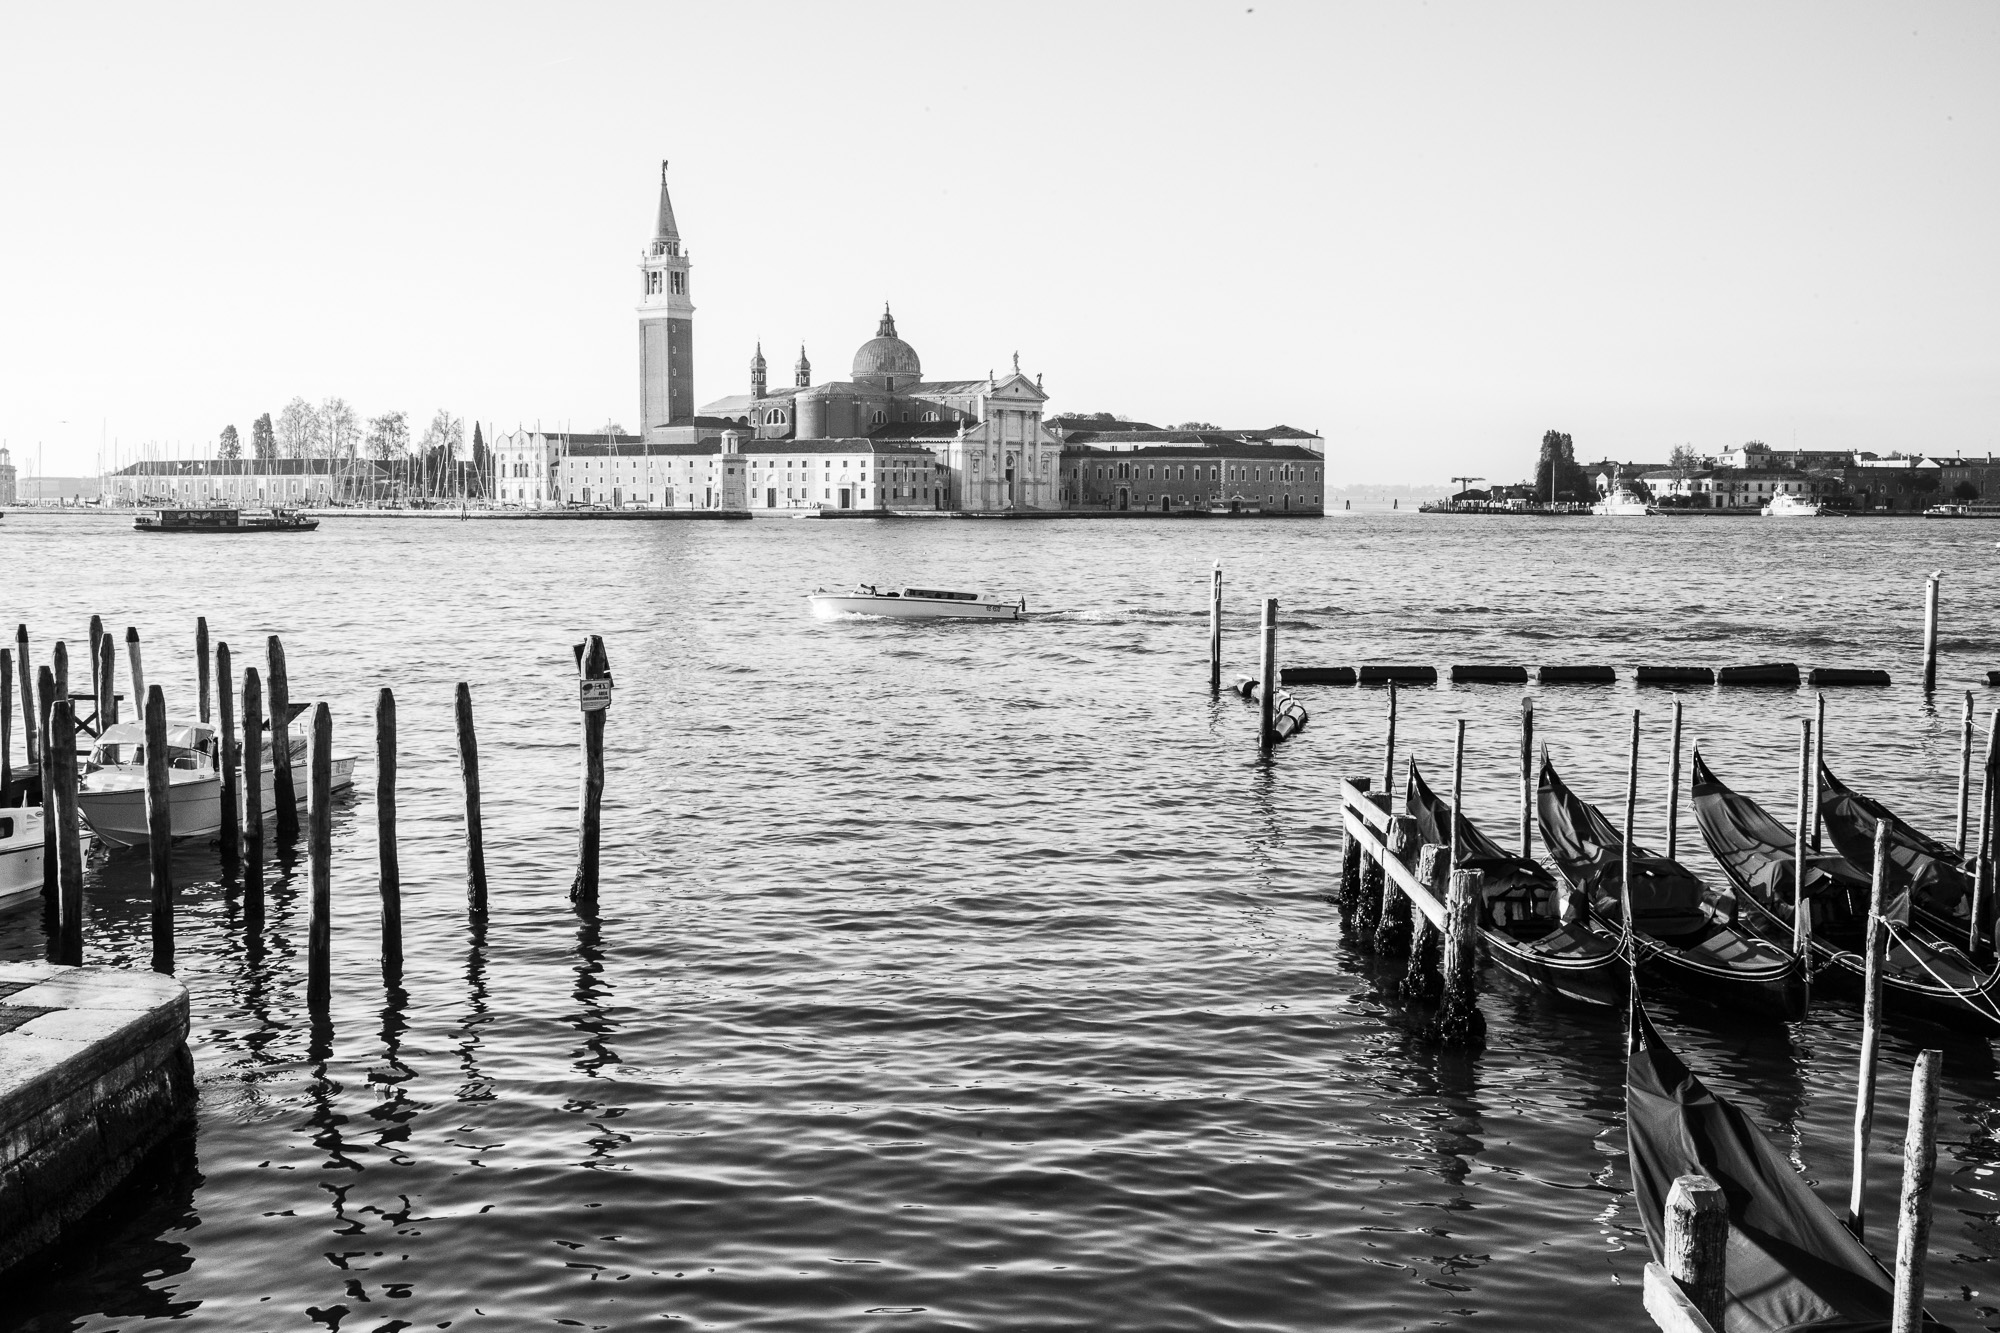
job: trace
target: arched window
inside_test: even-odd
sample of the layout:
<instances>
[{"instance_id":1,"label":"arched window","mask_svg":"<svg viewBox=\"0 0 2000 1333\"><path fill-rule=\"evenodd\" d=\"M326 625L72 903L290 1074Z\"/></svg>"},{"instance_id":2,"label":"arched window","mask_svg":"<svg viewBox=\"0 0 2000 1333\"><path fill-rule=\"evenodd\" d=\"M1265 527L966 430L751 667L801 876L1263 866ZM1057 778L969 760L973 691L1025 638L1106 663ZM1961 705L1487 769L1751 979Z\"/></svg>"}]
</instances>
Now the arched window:
<instances>
[{"instance_id":1,"label":"arched window","mask_svg":"<svg viewBox=\"0 0 2000 1333\"><path fill-rule=\"evenodd\" d=\"M765 424L772 425L781 425L787 423L787 415L783 409L772 409L767 412L765 418Z\"/></svg>"},{"instance_id":2,"label":"arched window","mask_svg":"<svg viewBox=\"0 0 2000 1333\"><path fill-rule=\"evenodd\" d=\"M924 414L923 420L927 422L937 422L940 418L939 413L935 411L929 411Z\"/></svg>"},{"instance_id":3,"label":"arched window","mask_svg":"<svg viewBox=\"0 0 2000 1333\"><path fill-rule=\"evenodd\" d=\"M876 410L873 414L872 420L874 425L881 425L886 423L886 413L881 410Z\"/></svg>"}]
</instances>

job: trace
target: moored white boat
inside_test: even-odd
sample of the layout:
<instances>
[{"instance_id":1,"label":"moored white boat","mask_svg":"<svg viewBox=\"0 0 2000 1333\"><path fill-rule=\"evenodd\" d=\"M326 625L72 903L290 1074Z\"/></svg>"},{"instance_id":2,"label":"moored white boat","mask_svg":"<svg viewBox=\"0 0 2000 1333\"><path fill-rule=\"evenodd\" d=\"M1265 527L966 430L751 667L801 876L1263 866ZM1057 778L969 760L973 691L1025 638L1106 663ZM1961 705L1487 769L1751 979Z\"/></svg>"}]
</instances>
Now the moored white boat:
<instances>
[{"instance_id":1,"label":"moored white boat","mask_svg":"<svg viewBox=\"0 0 2000 1333\"><path fill-rule=\"evenodd\" d=\"M1773 496L1760 511L1762 517L1819 517L1823 507L1818 501L1803 499L1788 493L1780 493Z\"/></svg>"},{"instance_id":2,"label":"moored white boat","mask_svg":"<svg viewBox=\"0 0 2000 1333\"><path fill-rule=\"evenodd\" d=\"M1621 487L1607 495L1591 507L1590 514L1598 516L1630 517L1651 515L1656 512L1653 507L1629 489Z\"/></svg>"},{"instance_id":3,"label":"moored white boat","mask_svg":"<svg viewBox=\"0 0 2000 1333\"><path fill-rule=\"evenodd\" d=\"M874 585L858 585L850 592L832 592L820 587L807 596L815 618L830 620L846 616L861 616L906 619L1017 620L1025 613L1025 598L1010 603L984 598L977 593L911 588L881 593Z\"/></svg>"},{"instance_id":4,"label":"moored white boat","mask_svg":"<svg viewBox=\"0 0 2000 1333\"><path fill-rule=\"evenodd\" d=\"M0 807L0 910L40 893L43 879L43 838L42 809L37 806Z\"/></svg>"}]
</instances>

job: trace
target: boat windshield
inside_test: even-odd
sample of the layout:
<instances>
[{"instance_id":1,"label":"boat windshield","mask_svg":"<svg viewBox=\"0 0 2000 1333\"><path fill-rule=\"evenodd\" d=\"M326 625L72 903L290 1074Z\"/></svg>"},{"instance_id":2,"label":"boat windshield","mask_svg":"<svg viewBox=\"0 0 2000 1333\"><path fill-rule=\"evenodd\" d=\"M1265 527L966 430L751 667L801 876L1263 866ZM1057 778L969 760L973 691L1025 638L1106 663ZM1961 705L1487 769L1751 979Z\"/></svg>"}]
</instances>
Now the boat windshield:
<instances>
[{"instance_id":1,"label":"boat windshield","mask_svg":"<svg viewBox=\"0 0 2000 1333\"><path fill-rule=\"evenodd\" d=\"M978 601L978 595L974 593L958 592L912 588L905 588L902 593L903 597L959 601Z\"/></svg>"},{"instance_id":2,"label":"boat windshield","mask_svg":"<svg viewBox=\"0 0 2000 1333\"><path fill-rule=\"evenodd\" d=\"M88 768L93 771L105 768L124 767L143 767L146 761L146 749L144 743L114 742L101 743L93 752L88 763ZM185 747L170 744L167 748L168 768L193 772L203 767L201 752Z\"/></svg>"}]
</instances>

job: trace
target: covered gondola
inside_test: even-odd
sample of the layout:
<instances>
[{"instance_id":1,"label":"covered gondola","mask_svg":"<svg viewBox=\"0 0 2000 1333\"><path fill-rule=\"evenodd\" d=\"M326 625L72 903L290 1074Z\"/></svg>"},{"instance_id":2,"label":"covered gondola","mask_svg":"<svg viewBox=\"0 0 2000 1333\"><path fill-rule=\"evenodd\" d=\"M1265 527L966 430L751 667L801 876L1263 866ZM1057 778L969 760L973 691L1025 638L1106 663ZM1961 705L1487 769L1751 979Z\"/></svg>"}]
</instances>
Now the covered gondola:
<instances>
[{"instance_id":1,"label":"covered gondola","mask_svg":"<svg viewBox=\"0 0 2000 1333\"><path fill-rule=\"evenodd\" d=\"M1957 851L1917 830L1876 801L1844 786L1823 763L1820 767L1820 813L1826 832L1842 855L1857 866L1872 865L1877 822L1888 823L1888 880L1884 887L1885 902L1908 892L1914 918L1944 937L1957 940L1969 940L1974 887Z\"/></svg>"},{"instance_id":2,"label":"covered gondola","mask_svg":"<svg viewBox=\"0 0 2000 1333\"><path fill-rule=\"evenodd\" d=\"M1893 1277L1816 1195L1809 1183L1738 1107L1708 1088L1661 1038L1635 995L1632 1001L1626 1089L1628 1151L1635 1202L1655 1261L1663 1259L1666 1200L1676 1178L1696 1173L1717 1181L1727 1202L1729 1226L1722 1329L1888 1333L1894 1289ZM1926 1315L1925 1329L1946 1330Z\"/></svg>"},{"instance_id":3,"label":"covered gondola","mask_svg":"<svg viewBox=\"0 0 2000 1333\"><path fill-rule=\"evenodd\" d=\"M1715 776L1697 750L1693 762L1693 806L1705 841L1729 878L1743 907L1738 921L1766 939L1784 946L1794 938L1794 835L1754 801L1729 789ZM1887 1013L2000 1032L2000 968L1984 973L1958 948L1919 923L1906 927L1890 925L1882 981ZM1859 997L1865 985L1864 945L1871 876L1839 851L1807 854L1804 880L1816 981L1839 993Z\"/></svg>"},{"instance_id":4,"label":"covered gondola","mask_svg":"<svg viewBox=\"0 0 2000 1333\"><path fill-rule=\"evenodd\" d=\"M1630 981L1617 936L1590 927L1588 906L1535 860L1510 854L1461 815L1456 818L1459 868L1482 872L1480 927L1491 958L1498 965L1537 988L1584 1002L1610 1005L1622 1002ZM1451 805L1431 792L1414 762L1410 763L1405 805L1425 843L1448 844L1454 815ZM1565 897L1576 898L1566 921L1562 905Z\"/></svg>"},{"instance_id":5,"label":"covered gondola","mask_svg":"<svg viewBox=\"0 0 2000 1333\"><path fill-rule=\"evenodd\" d=\"M1653 973L1694 997L1741 1012L1788 1020L1803 1017L1809 998L1806 963L1790 951L1717 919L1700 880L1682 864L1634 843L1631 853L1632 942L1641 973ZM1538 812L1543 839L1562 877L1587 896L1598 920L1618 930L1625 920L1620 896L1624 837L1598 810L1567 789L1544 752L1538 787Z\"/></svg>"}]
</instances>

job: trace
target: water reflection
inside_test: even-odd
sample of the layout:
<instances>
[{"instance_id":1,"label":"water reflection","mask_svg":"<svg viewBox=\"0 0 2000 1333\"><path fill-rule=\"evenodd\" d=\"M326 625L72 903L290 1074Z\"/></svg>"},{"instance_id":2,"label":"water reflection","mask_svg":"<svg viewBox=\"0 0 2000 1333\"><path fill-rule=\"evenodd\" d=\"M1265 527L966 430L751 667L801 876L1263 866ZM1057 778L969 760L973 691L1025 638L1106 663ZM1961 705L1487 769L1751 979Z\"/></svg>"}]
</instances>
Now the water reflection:
<instances>
[{"instance_id":1,"label":"water reflection","mask_svg":"<svg viewBox=\"0 0 2000 1333\"><path fill-rule=\"evenodd\" d=\"M572 1056L571 1067L587 1078L602 1079L604 1070L621 1062L609 1042L618 1029L607 1013L612 990L605 968L601 920L594 905L578 904L576 975L571 995L578 1008L566 1020L581 1039ZM630 1141L630 1136L610 1128L605 1122L626 1115L626 1109L595 1097L578 1093L567 1101L564 1109L589 1116L592 1133L586 1140L589 1160L582 1165L609 1166L617 1149Z\"/></svg>"}]
</instances>

